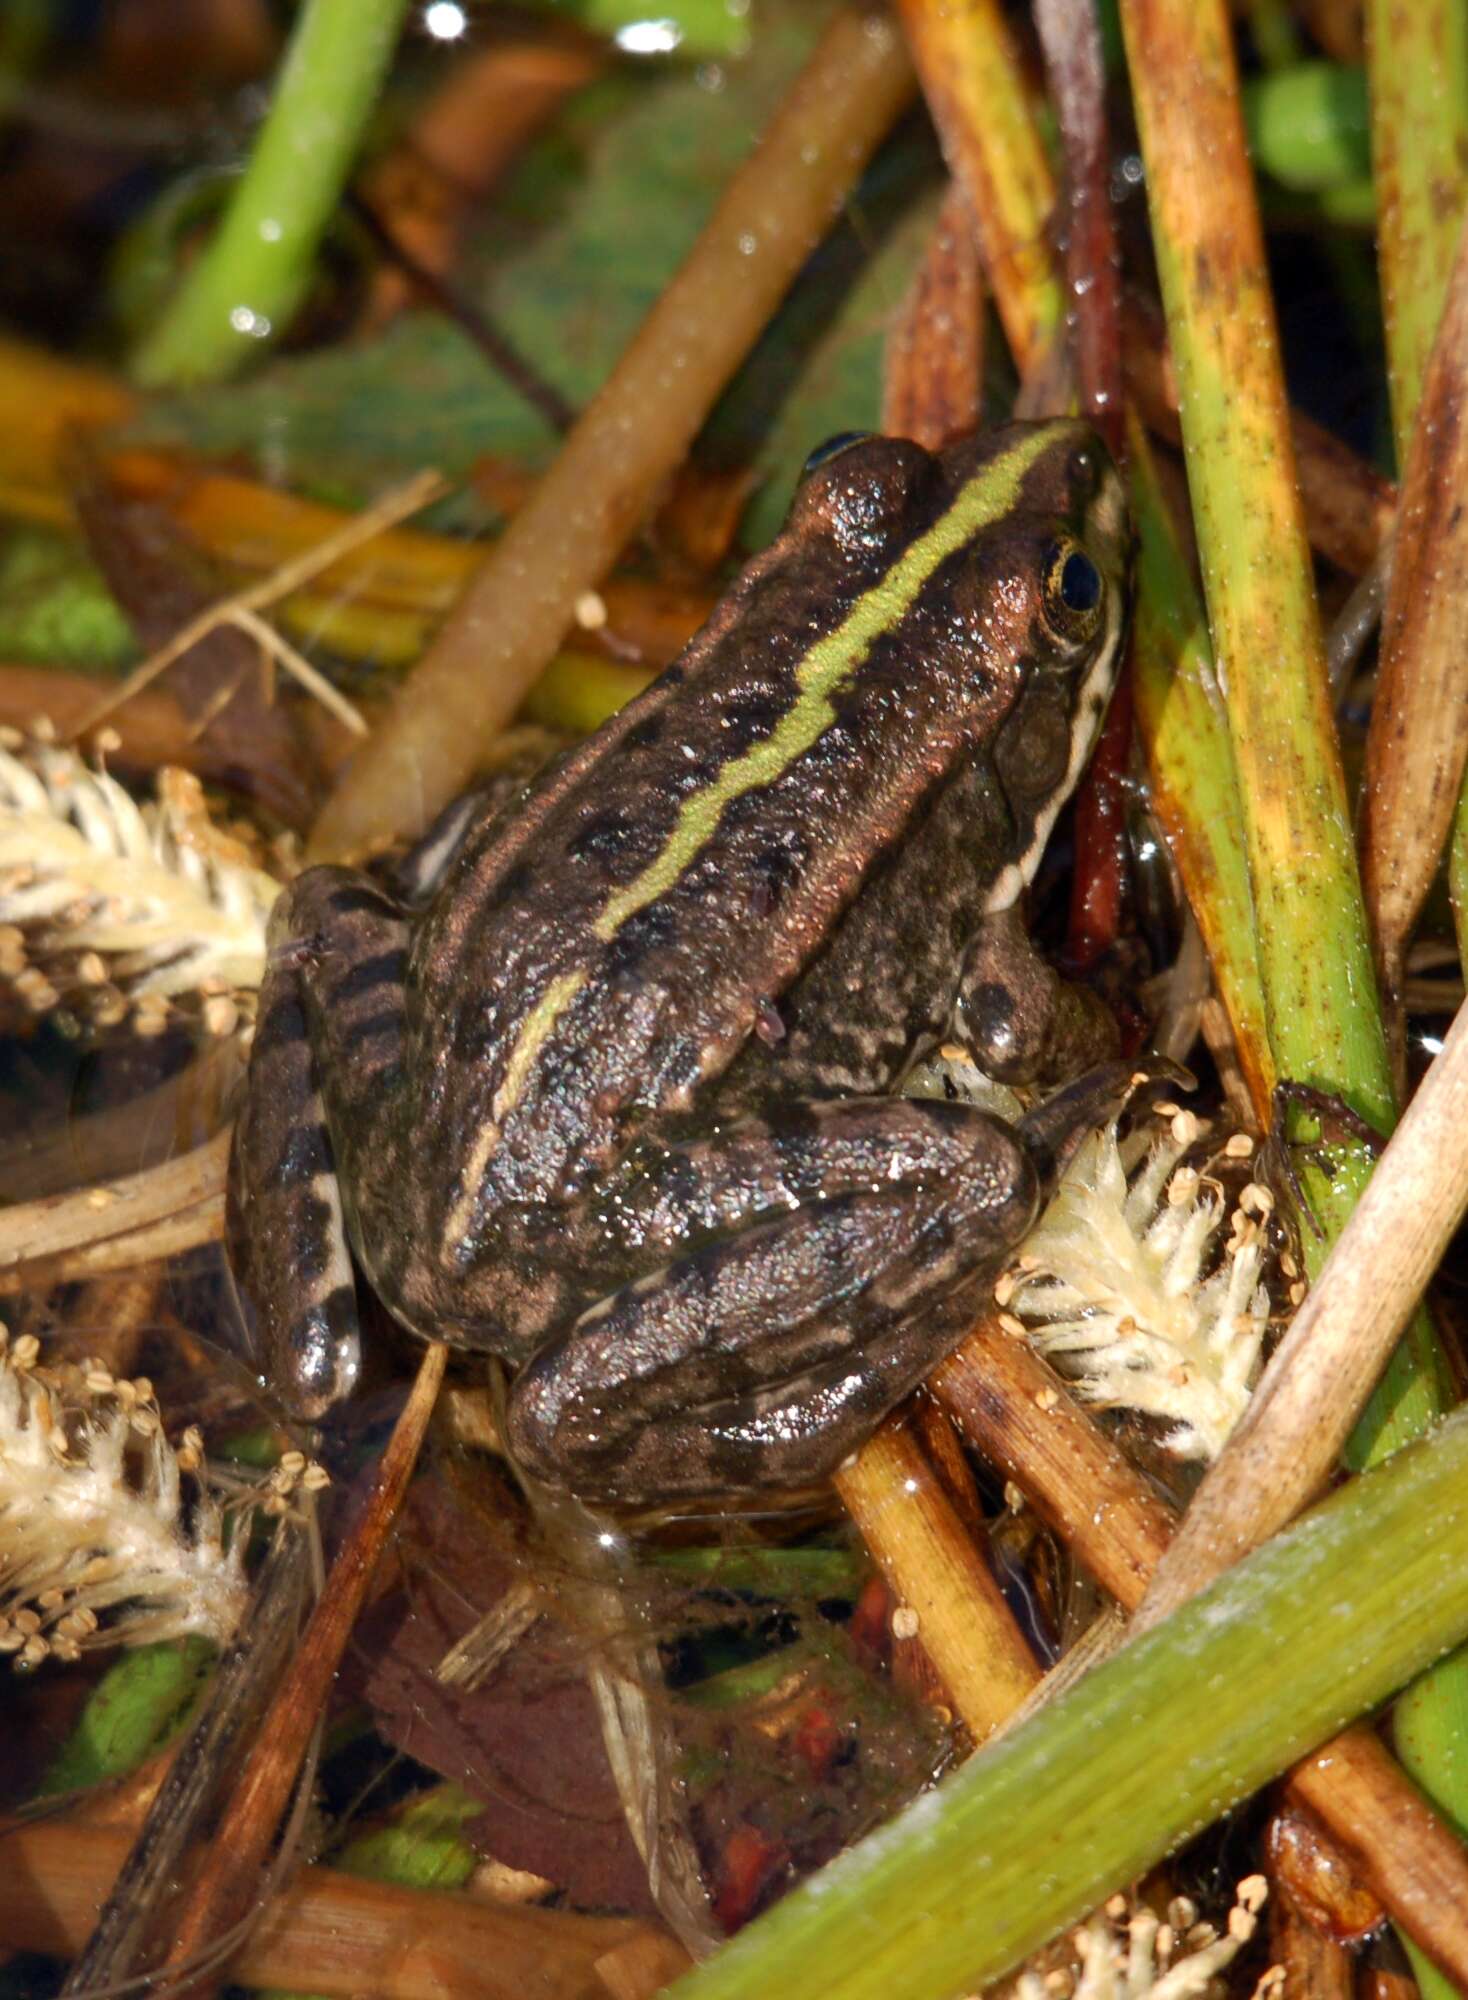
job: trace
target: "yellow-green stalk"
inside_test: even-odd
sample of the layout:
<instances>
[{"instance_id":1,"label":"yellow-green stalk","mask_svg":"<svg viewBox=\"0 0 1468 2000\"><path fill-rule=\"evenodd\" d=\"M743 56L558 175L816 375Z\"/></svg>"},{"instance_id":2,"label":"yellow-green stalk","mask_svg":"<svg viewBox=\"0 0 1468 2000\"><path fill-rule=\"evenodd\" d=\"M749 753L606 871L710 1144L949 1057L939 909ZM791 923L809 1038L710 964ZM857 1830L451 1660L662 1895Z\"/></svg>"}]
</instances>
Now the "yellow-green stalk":
<instances>
[{"instance_id":1,"label":"yellow-green stalk","mask_svg":"<svg viewBox=\"0 0 1468 2000\"><path fill-rule=\"evenodd\" d=\"M674 2000L744 2000L766 1992L797 2000L950 2000L993 1981L1115 1888L1131 1880L1294 1759L1378 1701L1468 1633L1468 1415L1461 1415L1384 1466L1355 1480L1154 1629L952 1774L880 1832L851 1849L673 1988Z\"/></svg>"},{"instance_id":2,"label":"yellow-green stalk","mask_svg":"<svg viewBox=\"0 0 1468 2000\"><path fill-rule=\"evenodd\" d=\"M1208 610L1228 713L1242 798L1270 1045L1278 1075L1336 1094L1383 1132L1396 1116L1390 1071L1326 675L1310 555L1297 491L1273 306L1245 140L1230 22L1223 0L1122 0L1122 20L1148 183L1154 242L1179 384L1183 436ZM1355 1464L1372 1462L1424 1430L1452 1399L1446 1366L1425 1315L1419 1313L1357 1427L1349 1455ZM1448 1812L1461 1819L1468 1808L1468 1662L1455 1660L1424 1680L1405 1703L1414 1774ZM1325 1236L1302 1233L1307 1263L1316 1269L1350 1213L1372 1167L1368 1153L1335 1148L1333 1178L1310 1170L1306 1189Z\"/></svg>"}]
</instances>

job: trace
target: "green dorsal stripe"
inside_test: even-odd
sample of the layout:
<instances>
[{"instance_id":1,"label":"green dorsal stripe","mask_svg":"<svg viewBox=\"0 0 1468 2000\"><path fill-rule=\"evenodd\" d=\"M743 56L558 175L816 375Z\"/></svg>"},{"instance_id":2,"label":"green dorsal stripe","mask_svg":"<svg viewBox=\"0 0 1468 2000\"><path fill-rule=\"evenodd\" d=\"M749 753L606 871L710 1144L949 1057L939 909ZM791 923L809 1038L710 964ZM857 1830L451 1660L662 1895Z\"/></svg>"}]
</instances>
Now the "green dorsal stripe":
<instances>
[{"instance_id":1,"label":"green dorsal stripe","mask_svg":"<svg viewBox=\"0 0 1468 2000\"><path fill-rule=\"evenodd\" d=\"M795 667L798 695L770 735L722 766L711 783L685 800L664 847L634 880L609 898L595 925L596 937L608 942L629 918L668 891L715 834L726 806L743 793L777 779L835 720L834 698L864 663L877 640L900 624L937 568L980 531L1003 517L1016 503L1022 480L1055 439L1054 428L1044 425L1019 440L965 483L946 512L855 602L840 625L811 646Z\"/></svg>"}]
</instances>

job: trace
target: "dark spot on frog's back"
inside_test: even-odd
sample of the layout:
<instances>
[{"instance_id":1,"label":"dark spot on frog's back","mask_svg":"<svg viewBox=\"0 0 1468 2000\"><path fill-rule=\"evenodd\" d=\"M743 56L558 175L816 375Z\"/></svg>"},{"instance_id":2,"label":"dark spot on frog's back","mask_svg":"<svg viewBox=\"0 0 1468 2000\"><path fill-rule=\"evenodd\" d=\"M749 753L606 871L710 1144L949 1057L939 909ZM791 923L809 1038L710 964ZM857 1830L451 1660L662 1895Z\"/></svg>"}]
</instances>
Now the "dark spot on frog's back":
<instances>
[{"instance_id":1,"label":"dark spot on frog's back","mask_svg":"<svg viewBox=\"0 0 1468 2000\"><path fill-rule=\"evenodd\" d=\"M267 1009L257 1027L253 1047L253 1060L259 1064L286 1047L308 1040L308 1031L299 998L293 990L288 989L279 995Z\"/></svg>"},{"instance_id":2,"label":"dark spot on frog's back","mask_svg":"<svg viewBox=\"0 0 1468 2000\"><path fill-rule=\"evenodd\" d=\"M750 903L755 916L768 916L776 910L785 895L798 878L805 855L802 845L792 842L766 845L754 859L750 871Z\"/></svg>"},{"instance_id":3,"label":"dark spot on frog's back","mask_svg":"<svg viewBox=\"0 0 1468 2000\"><path fill-rule=\"evenodd\" d=\"M664 716L660 711L646 717L630 729L623 740L626 746L637 749L654 747L661 739L664 729ZM669 678L665 674L664 683Z\"/></svg>"},{"instance_id":4,"label":"dark spot on frog's back","mask_svg":"<svg viewBox=\"0 0 1468 2000\"><path fill-rule=\"evenodd\" d=\"M333 1218L330 1204L319 1195L312 1194L303 1198L297 1212L296 1275L303 1284L313 1287L327 1269L336 1251L331 1228Z\"/></svg>"},{"instance_id":5,"label":"dark spot on frog's back","mask_svg":"<svg viewBox=\"0 0 1468 2000\"><path fill-rule=\"evenodd\" d=\"M329 1348L338 1341L351 1335L356 1329L356 1294L351 1286L338 1286L324 1300L312 1304L300 1317L292 1328L290 1342L296 1352L303 1355L315 1353L323 1343Z\"/></svg>"},{"instance_id":6,"label":"dark spot on frog's back","mask_svg":"<svg viewBox=\"0 0 1468 2000\"><path fill-rule=\"evenodd\" d=\"M515 862L494 884L485 900L483 907L485 915L496 915L514 907L523 900L534 878L531 866L524 860Z\"/></svg>"},{"instance_id":7,"label":"dark spot on frog's back","mask_svg":"<svg viewBox=\"0 0 1468 2000\"><path fill-rule=\"evenodd\" d=\"M720 717L721 734L720 747L730 757L738 756L754 742L766 739L772 734L785 710L780 702L771 697L756 696L730 698L722 707Z\"/></svg>"},{"instance_id":8,"label":"dark spot on frog's back","mask_svg":"<svg viewBox=\"0 0 1468 2000\"><path fill-rule=\"evenodd\" d=\"M648 956L660 948L676 943L679 934L677 919L666 903L653 902L627 916L608 943L605 962L607 973L614 979L629 979L640 970Z\"/></svg>"},{"instance_id":9,"label":"dark spot on frog's back","mask_svg":"<svg viewBox=\"0 0 1468 2000\"><path fill-rule=\"evenodd\" d=\"M612 859L623 852L636 833L636 825L627 815L615 809L594 814L567 843L567 851L572 859Z\"/></svg>"}]
</instances>

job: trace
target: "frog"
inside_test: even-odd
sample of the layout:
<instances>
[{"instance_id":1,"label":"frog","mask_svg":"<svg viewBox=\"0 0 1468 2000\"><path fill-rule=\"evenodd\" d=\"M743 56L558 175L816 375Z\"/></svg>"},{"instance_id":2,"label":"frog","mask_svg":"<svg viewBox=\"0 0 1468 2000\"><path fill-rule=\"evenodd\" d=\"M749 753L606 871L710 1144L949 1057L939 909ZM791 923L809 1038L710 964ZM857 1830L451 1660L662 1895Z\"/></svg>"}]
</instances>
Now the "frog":
<instances>
[{"instance_id":1,"label":"frog","mask_svg":"<svg viewBox=\"0 0 1468 2000\"><path fill-rule=\"evenodd\" d=\"M227 1240L266 1368L295 1416L319 1422L359 1381L364 1284L409 1334L498 1359L507 1372L503 1440L524 1475L611 1507L762 1494L825 1480L960 1339L984 1290L1030 1228L1070 1143L1122 1100L1131 1069L1090 1034L1099 1010L1052 972L1025 935L1025 891L1099 732L1119 666L1128 614L1131 538L1123 480L1100 438L1079 419L1005 424L933 452L907 439L853 433L811 456L779 536L744 568L687 648L640 695L506 798L469 796L392 876L324 864L302 872L277 903L229 1180ZM1012 1122L964 1104L903 1096L900 1079L923 1053L956 1038L997 1078L1055 1084L1086 1044L1091 1064Z\"/></svg>"}]
</instances>

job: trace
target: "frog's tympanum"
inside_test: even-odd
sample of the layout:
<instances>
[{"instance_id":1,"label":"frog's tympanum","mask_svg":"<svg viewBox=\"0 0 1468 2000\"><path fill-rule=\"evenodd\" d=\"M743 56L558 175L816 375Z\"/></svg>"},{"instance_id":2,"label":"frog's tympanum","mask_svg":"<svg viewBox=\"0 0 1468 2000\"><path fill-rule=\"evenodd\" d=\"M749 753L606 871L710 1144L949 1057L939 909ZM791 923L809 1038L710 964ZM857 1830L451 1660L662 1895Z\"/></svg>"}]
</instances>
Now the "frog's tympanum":
<instances>
[{"instance_id":1,"label":"frog's tympanum","mask_svg":"<svg viewBox=\"0 0 1468 2000\"><path fill-rule=\"evenodd\" d=\"M1121 480L1100 442L1076 421L1009 426L934 454L909 441L860 437L813 458L780 538L744 572L682 655L648 690L499 809L461 810L422 851L398 894L338 867L308 870L280 901L230 1184L233 1255L271 1366L301 1414L318 1415L352 1386L360 1364L355 1268L406 1328L513 1363L508 1440L527 1470L595 1499L637 1501L787 1486L827 1474L960 1337L982 1287L1031 1224L1064 1129L1098 1110L1094 1090L1011 1125L963 1104L905 1100L893 1087L915 1054L954 1037L1007 1080L1056 1075L1068 992L1026 946L1019 905L1053 824L1090 751L1114 680L1126 611L1129 535Z\"/></svg>"}]
</instances>

